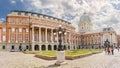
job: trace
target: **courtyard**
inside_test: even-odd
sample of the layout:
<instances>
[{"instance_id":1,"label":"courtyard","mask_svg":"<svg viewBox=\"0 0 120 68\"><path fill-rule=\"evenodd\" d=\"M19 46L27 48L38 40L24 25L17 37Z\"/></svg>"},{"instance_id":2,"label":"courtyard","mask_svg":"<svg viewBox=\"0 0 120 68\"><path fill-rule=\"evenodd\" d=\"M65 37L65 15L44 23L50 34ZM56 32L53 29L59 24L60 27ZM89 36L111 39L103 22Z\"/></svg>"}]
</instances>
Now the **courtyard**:
<instances>
[{"instance_id":1,"label":"courtyard","mask_svg":"<svg viewBox=\"0 0 120 68\"><path fill-rule=\"evenodd\" d=\"M115 55L106 55L104 52L90 56L78 59L72 60L66 60L68 64L60 66L56 66L52 65L57 61L55 60L45 60L38 58L34 57L34 54L25 54L21 52L0 52L0 66L1 66L0 68L118 68L120 64L120 51L119 53L116 49L115 51Z\"/></svg>"}]
</instances>

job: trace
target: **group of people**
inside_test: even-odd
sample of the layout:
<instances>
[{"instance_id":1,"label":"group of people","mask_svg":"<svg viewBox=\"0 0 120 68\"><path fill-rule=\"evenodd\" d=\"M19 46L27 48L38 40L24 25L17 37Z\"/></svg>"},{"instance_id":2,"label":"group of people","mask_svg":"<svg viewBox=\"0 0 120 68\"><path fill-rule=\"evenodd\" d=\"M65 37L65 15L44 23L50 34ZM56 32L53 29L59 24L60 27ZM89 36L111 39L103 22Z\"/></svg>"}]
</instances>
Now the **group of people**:
<instances>
[{"instance_id":1,"label":"group of people","mask_svg":"<svg viewBox=\"0 0 120 68\"><path fill-rule=\"evenodd\" d=\"M109 54L115 55L114 54L114 49L112 48L106 48L105 51L106 52Z\"/></svg>"},{"instance_id":2,"label":"group of people","mask_svg":"<svg viewBox=\"0 0 120 68\"><path fill-rule=\"evenodd\" d=\"M114 55L114 48L112 47L107 47L109 48L105 48L105 52L109 55L110 54ZM119 47L117 47L116 48L119 52Z\"/></svg>"}]
</instances>

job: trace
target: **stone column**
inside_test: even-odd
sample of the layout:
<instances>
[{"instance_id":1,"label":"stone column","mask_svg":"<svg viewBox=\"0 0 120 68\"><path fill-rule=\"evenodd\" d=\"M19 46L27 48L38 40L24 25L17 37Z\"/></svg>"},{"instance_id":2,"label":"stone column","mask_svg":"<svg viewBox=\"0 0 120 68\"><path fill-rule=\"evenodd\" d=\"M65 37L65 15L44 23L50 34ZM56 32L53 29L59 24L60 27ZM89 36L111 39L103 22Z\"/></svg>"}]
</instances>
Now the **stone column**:
<instances>
[{"instance_id":1,"label":"stone column","mask_svg":"<svg viewBox=\"0 0 120 68\"><path fill-rule=\"evenodd\" d=\"M103 44L103 35L99 36L101 37L101 46L105 46Z\"/></svg>"},{"instance_id":2,"label":"stone column","mask_svg":"<svg viewBox=\"0 0 120 68\"><path fill-rule=\"evenodd\" d=\"M56 33L57 37L57 45L58 43L58 32Z\"/></svg>"},{"instance_id":3,"label":"stone column","mask_svg":"<svg viewBox=\"0 0 120 68\"><path fill-rule=\"evenodd\" d=\"M34 26L32 29L32 42L34 42Z\"/></svg>"},{"instance_id":4,"label":"stone column","mask_svg":"<svg viewBox=\"0 0 120 68\"><path fill-rule=\"evenodd\" d=\"M41 43L41 27L39 27L39 43Z\"/></svg>"},{"instance_id":5,"label":"stone column","mask_svg":"<svg viewBox=\"0 0 120 68\"><path fill-rule=\"evenodd\" d=\"M46 52L48 49L48 45L46 45Z\"/></svg>"},{"instance_id":6,"label":"stone column","mask_svg":"<svg viewBox=\"0 0 120 68\"><path fill-rule=\"evenodd\" d=\"M51 41L53 44L53 29L51 29Z\"/></svg>"},{"instance_id":7,"label":"stone column","mask_svg":"<svg viewBox=\"0 0 120 68\"><path fill-rule=\"evenodd\" d=\"M65 41L67 45L67 35L65 35Z\"/></svg>"},{"instance_id":8,"label":"stone column","mask_svg":"<svg viewBox=\"0 0 120 68\"><path fill-rule=\"evenodd\" d=\"M32 51L34 51L34 27L32 27Z\"/></svg>"},{"instance_id":9,"label":"stone column","mask_svg":"<svg viewBox=\"0 0 120 68\"><path fill-rule=\"evenodd\" d=\"M47 39L47 27L45 30L45 34L46 40L45 38L46 44L48 42Z\"/></svg>"},{"instance_id":10,"label":"stone column","mask_svg":"<svg viewBox=\"0 0 120 68\"><path fill-rule=\"evenodd\" d=\"M39 43L39 49L41 52L41 45Z\"/></svg>"},{"instance_id":11,"label":"stone column","mask_svg":"<svg viewBox=\"0 0 120 68\"><path fill-rule=\"evenodd\" d=\"M14 30L16 31L16 43L18 43L18 29Z\"/></svg>"},{"instance_id":12,"label":"stone column","mask_svg":"<svg viewBox=\"0 0 120 68\"><path fill-rule=\"evenodd\" d=\"M69 32L69 41L70 51L71 49L71 34Z\"/></svg>"},{"instance_id":13,"label":"stone column","mask_svg":"<svg viewBox=\"0 0 120 68\"><path fill-rule=\"evenodd\" d=\"M11 34L11 29L9 29L9 38L8 42L10 43L10 39L11 37L10 32ZM1 43L1 39L0 41Z\"/></svg>"}]
</instances>

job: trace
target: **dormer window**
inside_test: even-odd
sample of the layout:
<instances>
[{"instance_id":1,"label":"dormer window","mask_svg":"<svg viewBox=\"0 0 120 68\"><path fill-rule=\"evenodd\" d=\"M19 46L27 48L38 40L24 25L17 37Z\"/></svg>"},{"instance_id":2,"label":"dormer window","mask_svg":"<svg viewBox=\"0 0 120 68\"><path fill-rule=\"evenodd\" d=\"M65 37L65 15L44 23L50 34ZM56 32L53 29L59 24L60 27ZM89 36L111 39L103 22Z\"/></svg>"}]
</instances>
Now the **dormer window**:
<instances>
[{"instance_id":1,"label":"dormer window","mask_svg":"<svg viewBox=\"0 0 120 68\"><path fill-rule=\"evenodd\" d=\"M21 12L18 12L18 15L21 15Z\"/></svg>"}]
</instances>

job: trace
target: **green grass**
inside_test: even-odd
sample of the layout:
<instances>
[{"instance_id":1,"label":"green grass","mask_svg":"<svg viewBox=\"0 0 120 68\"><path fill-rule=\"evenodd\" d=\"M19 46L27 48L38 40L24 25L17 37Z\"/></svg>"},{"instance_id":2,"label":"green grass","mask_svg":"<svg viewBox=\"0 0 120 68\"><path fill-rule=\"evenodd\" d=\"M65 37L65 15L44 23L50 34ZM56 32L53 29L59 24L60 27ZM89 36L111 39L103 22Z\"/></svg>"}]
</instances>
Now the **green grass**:
<instances>
[{"instance_id":1,"label":"green grass","mask_svg":"<svg viewBox=\"0 0 120 68\"><path fill-rule=\"evenodd\" d=\"M68 56L73 56L82 55L95 52L99 52L103 50L104 49L81 49L79 50L75 50L71 51L69 50L65 51L65 55ZM28 53L33 53L39 55L52 57L56 56L56 51L25 51Z\"/></svg>"}]
</instances>

